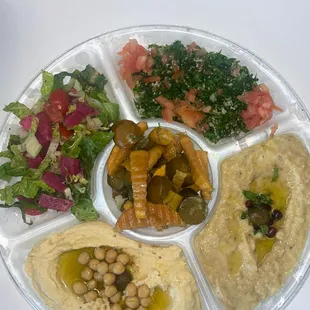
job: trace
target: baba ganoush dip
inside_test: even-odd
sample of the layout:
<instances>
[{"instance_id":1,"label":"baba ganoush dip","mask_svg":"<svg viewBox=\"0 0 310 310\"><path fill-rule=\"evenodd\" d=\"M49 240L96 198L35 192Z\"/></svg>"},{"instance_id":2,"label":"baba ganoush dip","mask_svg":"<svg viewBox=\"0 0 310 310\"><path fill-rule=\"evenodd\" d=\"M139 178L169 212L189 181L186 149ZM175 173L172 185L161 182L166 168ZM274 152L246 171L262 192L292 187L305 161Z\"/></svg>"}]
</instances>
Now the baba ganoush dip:
<instances>
[{"instance_id":1,"label":"baba ganoush dip","mask_svg":"<svg viewBox=\"0 0 310 310\"><path fill-rule=\"evenodd\" d=\"M302 142L294 135L285 134L274 137L261 144L250 147L231 157L224 160L221 166L221 182L219 202L210 221L195 239L195 247L206 276L212 287L214 292L224 305L226 309L252 309L263 300L276 293L281 287L297 263L303 250L310 222L310 156ZM281 209L282 219L275 223L277 232L273 239L262 233L254 230L250 220L243 217L246 207L245 190L268 195L273 202L272 208ZM273 176L276 168L277 175Z\"/></svg>"}]
</instances>

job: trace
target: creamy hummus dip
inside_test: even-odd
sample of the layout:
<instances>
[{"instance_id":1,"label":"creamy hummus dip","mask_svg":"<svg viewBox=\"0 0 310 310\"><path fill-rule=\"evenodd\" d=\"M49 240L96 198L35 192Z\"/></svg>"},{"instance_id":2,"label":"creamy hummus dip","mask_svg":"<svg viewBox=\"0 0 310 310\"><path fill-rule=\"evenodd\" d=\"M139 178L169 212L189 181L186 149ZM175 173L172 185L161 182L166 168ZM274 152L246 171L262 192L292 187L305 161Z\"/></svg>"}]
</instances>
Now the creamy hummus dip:
<instances>
[{"instance_id":1,"label":"creamy hummus dip","mask_svg":"<svg viewBox=\"0 0 310 310\"><path fill-rule=\"evenodd\" d=\"M108 246L114 248L120 249L128 254L133 260L133 281L138 285L147 284L151 290L159 287L163 290L169 292L171 299L169 310L177 310L200 309L200 301L197 286L194 278L190 271L180 248L176 246L164 247L157 247L144 244L131 240L114 231L109 225L101 222L89 222L78 225L63 232L52 235L39 243L32 249L27 258L25 266L25 271L32 280L33 286L48 306L55 309L84 309L109 310L110 306L106 298L100 298L90 303L86 303L77 297L72 290L68 288L60 281L58 272L59 264L59 258L62 253L76 249L91 247Z\"/></svg>"},{"instance_id":2,"label":"creamy hummus dip","mask_svg":"<svg viewBox=\"0 0 310 310\"><path fill-rule=\"evenodd\" d=\"M216 207L215 212L207 226L200 232L195 241L195 246L207 278L216 294L227 309L253 309L261 301L274 294L279 290L298 261L304 246L310 221L310 158L308 152L300 140L293 135L280 135L261 144L248 148L233 156L224 160L221 166L221 182L219 203ZM247 219L241 219L242 212L246 210L243 190L250 190L257 193L261 192L265 194L269 193L275 208L281 210L284 218L278 222L278 232L274 238L268 238L260 233L254 235L252 226ZM272 181L273 171L276 166L280 174L276 181Z\"/></svg>"}]
</instances>

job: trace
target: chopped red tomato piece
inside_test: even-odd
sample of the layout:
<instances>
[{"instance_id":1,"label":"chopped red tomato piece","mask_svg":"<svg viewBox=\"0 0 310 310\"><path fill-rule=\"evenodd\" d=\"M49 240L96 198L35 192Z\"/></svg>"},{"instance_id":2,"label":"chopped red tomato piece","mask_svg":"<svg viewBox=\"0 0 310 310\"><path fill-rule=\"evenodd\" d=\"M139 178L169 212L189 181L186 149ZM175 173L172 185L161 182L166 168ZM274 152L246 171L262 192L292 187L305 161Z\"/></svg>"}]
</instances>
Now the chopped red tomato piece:
<instances>
[{"instance_id":1,"label":"chopped red tomato piece","mask_svg":"<svg viewBox=\"0 0 310 310\"><path fill-rule=\"evenodd\" d=\"M60 135L66 140L67 140L72 136L74 132L73 130L69 130L64 127L65 126L60 125L59 128Z\"/></svg>"},{"instance_id":2,"label":"chopped red tomato piece","mask_svg":"<svg viewBox=\"0 0 310 310\"><path fill-rule=\"evenodd\" d=\"M163 108L162 111L162 116L164 120L170 123L173 121L173 117L177 115L173 112L173 110L167 108Z\"/></svg>"},{"instance_id":3,"label":"chopped red tomato piece","mask_svg":"<svg viewBox=\"0 0 310 310\"><path fill-rule=\"evenodd\" d=\"M51 105L47 103L45 103L44 108L44 112L46 115L50 120L51 121L55 123L57 122L61 122L63 120L63 116L61 112L62 111L60 111L56 109Z\"/></svg>"},{"instance_id":4,"label":"chopped red tomato piece","mask_svg":"<svg viewBox=\"0 0 310 310\"><path fill-rule=\"evenodd\" d=\"M53 108L60 111L62 115L65 115L67 112L69 108L69 97L67 93L62 89L57 89L53 91L52 91L49 98L50 103Z\"/></svg>"},{"instance_id":5,"label":"chopped red tomato piece","mask_svg":"<svg viewBox=\"0 0 310 310\"><path fill-rule=\"evenodd\" d=\"M166 108L172 110L176 107L175 106L173 102L174 101L172 101L161 95L159 96L155 99L163 108Z\"/></svg>"},{"instance_id":6,"label":"chopped red tomato piece","mask_svg":"<svg viewBox=\"0 0 310 310\"><path fill-rule=\"evenodd\" d=\"M257 87L251 91L245 93L238 97L238 99L247 103L248 104L247 109L241 112L241 116L243 119L247 129L250 130L262 124L271 118L273 113L273 109L280 111L284 111L275 105L273 100L270 94L267 85L262 84Z\"/></svg>"},{"instance_id":7,"label":"chopped red tomato piece","mask_svg":"<svg viewBox=\"0 0 310 310\"><path fill-rule=\"evenodd\" d=\"M147 77L143 78L143 82L146 83L151 83L155 82L160 81L160 77L158 76L149 76L151 77Z\"/></svg>"}]
</instances>

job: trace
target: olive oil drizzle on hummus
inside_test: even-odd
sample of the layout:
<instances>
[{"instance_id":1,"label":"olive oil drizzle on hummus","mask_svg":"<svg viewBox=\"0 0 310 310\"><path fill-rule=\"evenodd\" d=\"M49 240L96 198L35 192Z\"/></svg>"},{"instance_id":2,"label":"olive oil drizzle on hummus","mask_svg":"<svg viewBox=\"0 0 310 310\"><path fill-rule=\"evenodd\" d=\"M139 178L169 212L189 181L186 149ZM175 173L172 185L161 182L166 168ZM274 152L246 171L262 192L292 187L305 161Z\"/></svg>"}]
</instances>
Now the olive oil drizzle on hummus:
<instances>
[{"instance_id":1,"label":"olive oil drizzle on hummus","mask_svg":"<svg viewBox=\"0 0 310 310\"><path fill-rule=\"evenodd\" d=\"M285 213L286 209L288 194L289 193L288 189L284 183L280 178L276 182L271 182L271 178L258 178L250 184L250 190L254 192L258 192L264 194L269 194L273 202L273 209L280 210L285 218ZM261 264L268 253L271 252L273 246L276 241L275 237L271 239L266 237L259 234L255 240L255 250L257 254L257 262L259 266ZM283 218L281 220L274 222L273 226L278 229L279 229L283 222Z\"/></svg>"},{"instance_id":2,"label":"olive oil drizzle on hummus","mask_svg":"<svg viewBox=\"0 0 310 310\"><path fill-rule=\"evenodd\" d=\"M86 267L78 262L78 258L81 253L85 251L89 253L91 258L94 258L94 248L90 247L86 247L88 248L83 248L69 251L62 253L59 258L57 276L60 282L68 289L72 291L73 284L77 281L84 281L81 277L81 272ZM156 287L151 297L151 303L148 308L150 310L167 310L171 303L171 298L168 292L165 291L159 287ZM100 291L100 284L99 282L96 290ZM124 302L120 303L125 307ZM80 297L76 295L77 298L81 298ZM128 268L131 269L131 266Z\"/></svg>"}]
</instances>

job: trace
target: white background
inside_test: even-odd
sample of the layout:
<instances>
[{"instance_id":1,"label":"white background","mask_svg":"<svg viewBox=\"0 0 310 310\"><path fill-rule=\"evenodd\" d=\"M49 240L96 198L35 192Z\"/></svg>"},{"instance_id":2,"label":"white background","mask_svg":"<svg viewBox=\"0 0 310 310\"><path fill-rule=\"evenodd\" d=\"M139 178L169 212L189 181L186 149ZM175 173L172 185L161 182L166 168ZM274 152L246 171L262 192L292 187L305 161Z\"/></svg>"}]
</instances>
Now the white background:
<instances>
[{"instance_id":1,"label":"white background","mask_svg":"<svg viewBox=\"0 0 310 310\"><path fill-rule=\"evenodd\" d=\"M262 0L258 1L244 0L215 0L211 1L181 0L174 1L164 0L125 1L109 0L86 1L70 0L0 0L0 100L1 108L6 104L16 99L26 85L39 71L44 66L59 55L73 46L91 37L107 31L127 26L146 24L170 24L191 26L211 31L238 43L248 48L267 61L283 75L297 92L310 110L309 78L310 66L310 2L306 0ZM11 281L1 261L0 263L0 309L7 310L11 309L26 310L30 309ZM289 310L297 309L304 310L309 309L310 299L310 278L289 307ZM0 119L4 115L0 113Z\"/></svg>"}]
</instances>

